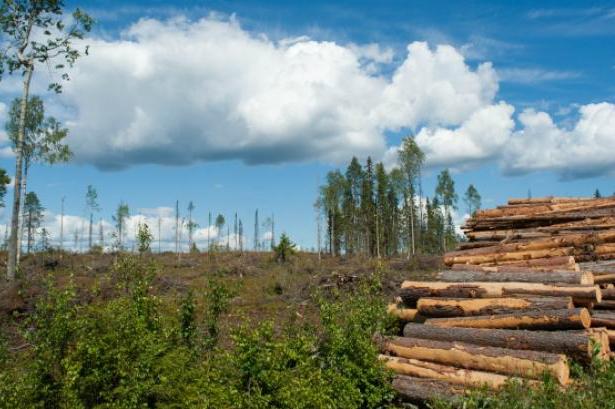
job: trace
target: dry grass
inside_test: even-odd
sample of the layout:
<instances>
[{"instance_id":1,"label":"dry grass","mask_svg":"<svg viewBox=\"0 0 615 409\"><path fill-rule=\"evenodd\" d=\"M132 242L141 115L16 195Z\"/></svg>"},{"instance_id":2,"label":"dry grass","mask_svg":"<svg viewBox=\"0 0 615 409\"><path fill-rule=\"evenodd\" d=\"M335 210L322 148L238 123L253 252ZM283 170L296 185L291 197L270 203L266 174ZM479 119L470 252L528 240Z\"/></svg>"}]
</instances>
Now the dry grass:
<instances>
[{"instance_id":1,"label":"dry grass","mask_svg":"<svg viewBox=\"0 0 615 409\"><path fill-rule=\"evenodd\" d=\"M222 340L230 329L241 323L254 323L269 319L278 324L284 324L291 318L311 321L314 316L314 295L351 291L365 278L378 274L382 283L382 297L388 299L392 298L403 279L426 277L439 266L439 257L421 257L411 260L399 257L379 260L360 257L335 257L323 256L320 260L316 254L300 253L284 264L275 262L271 253L253 253L224 252L213 254L201 253L176 255L172 253L152 254L143 256L158 266L152 289L160 298L181 296L192 290L197 302L201 302L210 279L216 279L234 292L229 311L222 321ZM12 284L0 282L0 324L9 335L9 344L17 345L21 342L17 329L20 321L32 311L37 299L44 290L44 280L51 275L61 285L68 282L71 276L78 288L80 301L85 303L98 302L114 297L117 290L117 278L112 275L112 268L117 256L112 254L73 254L56 252L54 253L26 255L21 264L21 279Z\"/></svg>"}]
</instances>

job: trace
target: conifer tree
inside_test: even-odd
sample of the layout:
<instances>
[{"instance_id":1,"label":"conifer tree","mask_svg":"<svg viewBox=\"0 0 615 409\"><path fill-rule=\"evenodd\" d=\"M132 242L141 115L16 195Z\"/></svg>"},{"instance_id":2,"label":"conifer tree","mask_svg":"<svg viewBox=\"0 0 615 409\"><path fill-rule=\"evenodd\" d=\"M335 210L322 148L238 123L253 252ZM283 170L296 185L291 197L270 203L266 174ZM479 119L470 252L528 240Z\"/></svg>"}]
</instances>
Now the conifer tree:
<instances>
[{"instance_id":1,"label":"conifer tree","mask_svg":"<svg viewBox=\"0 0 615 409\"><path fill-rule=\"evenodd\" d=\"M38 197L35 192L28 192L25 197L24 203L25 217L25 224L27 232L27 253L30 253L34 243L35 235L43 220L43 213L44 209Z\"/></svg>"},{"instance_id":2,"label":"conifer tree","mask_svg":"<svg viewBox=\"0 0 615 409\"><path fill-rule=\"evenodd\" d=\"M123 251L123 237L125 233L125 221L129 215L129 208L127 204L121 201L116 210L115 215L113 215L113 221L115 222L117 238L117 246L118 250Z\"/></svg>"},{"instance_id":3,"label":"conifer tree","mask_svg":"<svg viewBox=\"0 0 615 409\"><path fill-rule=\"evenodd\" d=\"M88 249L91 250L93 241L93 213L99 211L100 209L98 202L98 195L96 189L92 185L88 185L86 195L86 207L89 212L89 220L88 243Z\"/></svg>"}]
</instances>

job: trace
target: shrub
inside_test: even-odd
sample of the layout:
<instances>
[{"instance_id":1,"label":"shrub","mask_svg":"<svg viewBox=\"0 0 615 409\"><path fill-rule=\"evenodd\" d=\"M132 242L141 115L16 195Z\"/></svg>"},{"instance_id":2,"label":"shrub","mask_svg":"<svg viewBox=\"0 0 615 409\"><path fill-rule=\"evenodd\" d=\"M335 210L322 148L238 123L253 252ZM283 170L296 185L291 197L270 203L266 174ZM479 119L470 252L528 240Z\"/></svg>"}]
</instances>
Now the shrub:
<instances>
[{"instance_id":1,"label":"shrub","mask_svg":"<svg viewBox=\"0 0 615 409\"><path fill-rule=\"evenodd\" d=\"M284 232L280 237L280 241L277 246L274 246L273 249L275 256L276 261L282 262L286 262L291 255L295 254L296 250L296 246L289 238Z\"/></svg>"},{"instance_id":2,"label":"shrub","mask_svg":"<svg viewBox=\"0 0 615 409\"><path fill-rule=\"evenodd\" d=\"M150 231L149 226L145 223L139 223L138 228L137 235L136 237L138 246L138 250L140 254L150 252L150 247L153 240L153 236Z\"/></svg>"},{"instance_id":3,"label":"shrub","mask_svg":"<svg viewBox=\"0 0 615 409\"><path fill-rule=\"evenodd\" d=\"M393 397L390 387L390 375L377 360L377 351L371 341L372 333L383 329L385 310L374 286L365 286L352 295L328 301L319 300L320 326L291 321L278 332L271 322L246 324L232 332L232 346L222 349L218 346L219 323L234 293L214 279L209 282L201 310L190 292L177 299L164 300L151 293L151 283L157 267L137 256L121 256L114 268L119 290L111 300L81 304L72 284L59 289L50 279L47 290L24 326L24 335L32 347L16 355L0 360L0 408L235 408L243 409L292 408L370 409L386 407Z\"/></svg>"}]
</instances>

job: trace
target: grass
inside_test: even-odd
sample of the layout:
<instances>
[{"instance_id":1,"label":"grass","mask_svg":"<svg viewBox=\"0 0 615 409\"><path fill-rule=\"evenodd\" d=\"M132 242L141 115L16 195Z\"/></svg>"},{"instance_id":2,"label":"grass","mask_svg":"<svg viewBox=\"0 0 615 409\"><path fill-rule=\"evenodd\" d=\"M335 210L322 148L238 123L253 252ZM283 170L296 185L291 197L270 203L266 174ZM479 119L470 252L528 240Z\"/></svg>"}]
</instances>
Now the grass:
<instances>
[{"instance_id":1,"label":"grass","mask_svg":"<svg viewBox=\"0 0 615 409\"><path fill-rule=\"evenodd\" d=\"M55 253L25 256L19 281L14 284L0 283L0 408L140 408L145 407L168 408L368 408L409 406L397 400L388 387L389 375L376 361L370 334L390 324L383 315L384 305L392 299L404 278L427 278L438 266L438 258L423 258L410 262L402 258L381 260L354 258L331 258L302 253L283 264L275 262L269 253L183 254L180 260L171 253L130 256ZM455 406L470 409L580 408L585 409L615 408L615 363L574 368L576 383L564 391L548 378L541 388L532 390L521 384L511 384L496 394L477 389ZM440 401L429 404L434 409L448 409L455 407Z\"/></svg>"}]
</instances>

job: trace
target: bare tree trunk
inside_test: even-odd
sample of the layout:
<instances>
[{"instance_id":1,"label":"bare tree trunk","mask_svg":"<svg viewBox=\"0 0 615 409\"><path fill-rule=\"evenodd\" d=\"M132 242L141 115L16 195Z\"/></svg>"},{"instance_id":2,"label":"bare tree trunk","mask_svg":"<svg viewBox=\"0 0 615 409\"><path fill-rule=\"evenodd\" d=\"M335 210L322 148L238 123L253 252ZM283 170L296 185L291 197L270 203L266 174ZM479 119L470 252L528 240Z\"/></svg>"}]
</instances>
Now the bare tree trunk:
<instances>
[{"instance_id":1,"label":"bare tree trunk","mask_svg":"<svg viewBox=\"0 0 615 409\"><path fill-rule=\"evenodd\" d=\"M420 234L420 240L421 248L424 249L424 240L423 217L423 213L422 190L422 182L421 169L419 165L418 172L418 176L419 198L419 214L420 222L419 220Z\"/></svg>"},{"instance_id":2,"label":"bare tree trunk","mask_svg":"<svg viewBox=\"0 0 615 409\"><path fill-rule=\"evenodd\" d=\"M21 217L19 221L19 237L17 249L17 267L19 267L20 260L22 251L22 246L23 240L26 234L23 221L25 217L25 199L27 192L27 180L29 168L29 161L26 157L24 160L24 171L22 179L21 188L21 196L23 199L21 203L21 207L20 211Z\"/></svg>"},{"instance_id":3,"label":"bare tree trunk","mask_svg":"<svg viewBox=\"0 0 615 409\"><path fill-rule=\"evenodd\" d=\"M16 157L16 169L14 181L14 192L11 222L11 234L9 242L7 269L7 280L14 281L17 268L17 255L20 212L21 196L20 188L21 184L23 161L23 147L25 135L25 123L28 97L30 84L34 68L32 62L26 69L23 85L23 90L20 111L18 138L15 149Z\"/></svg>"},{"instance_id":4,"label":"bare tree trunk","mask_svg":"<svg viewBox=\"0 0 615 409\"><path fill-rule=\"evenodd\" d=\"M31 212L28 216L27 233L27 253L29 254L31 250L32 238L32 217Z\"/></svg>"},{"instance_id":5,"label":"bare tree trunk","mask_svg":"<svg viewBox=\"0 0 615 409\"><path fill-rule=\"evenodd\" d=\"M104 252L104 233L103 222L102 218L100 218L99 225L99 243L101 247L101 248Z\"/></svg>"},{"instance_id":6,"label":"bare tree trunk","mask_svg":"<svg viewBox=\"0 0 615 409\"><path fill-rule=\"evenodd\" d=\"M88 248L91 252L92 247L92 243L93 227L93 215L94 214L90 213L89 227L88 238Z\"/></svg>"},{"instance_id":7,"label":"bare tree trunk","mask_svg":"<svg viewBox=\"0 0 615 409\"><path fill-rule=\"evenodd\" d=\"M377 254L377 258L379 259L381 258L380 249L380 225L379 220L380 218L378 214L376 216L376 238Z\"/></svg>"},{"instance_id":8,"label":"bare tree trunk","mask_svg":"<svg viewBox=\"0 0 615 409\"><path fill-rule=\"evenodd\" d=\"M176 218L175 228L176 232L175 237L175 250L178 257L179 257L179 203L180 202L176 201L176 209L175 220Z\"/></svg>"},{"instance_id":9,"label":"bare tree trunk","mask_svg":"<svg viewBox=\"0 0 615 409\"><path fill-rule=\"evenodd\" d=\"M61 200L61 208L60 227L60 249L63 250L64 230L64 223L63 225L64 219L64 205L65 197L63 196Z\"/></svg>"},{"instance_id":10,"label":"bare tree trunk","mask_svg":"<svg viewBox=\"0 0 615 409\"><path fill-rule=\"evenodd\" d=\"M413 196L414 195L410 194L410 218L409 222L410 232L410 244L411 248L409 250L408 258L410 258L410 255L414 256L415 254L415 246L414 225L414 217L413 200Z\"/></svg>"},{"instance_id":11,"label":"bare tree trunk","mask_svg":"<svg viewBox=\"0 0 615 409\"><path fill-rule=\"evenodd\" d=\"M318 258L319 264L321 261L321 217L320 208L318 208L317 213L317 246Z\"/></svg>"}]
</instances>

